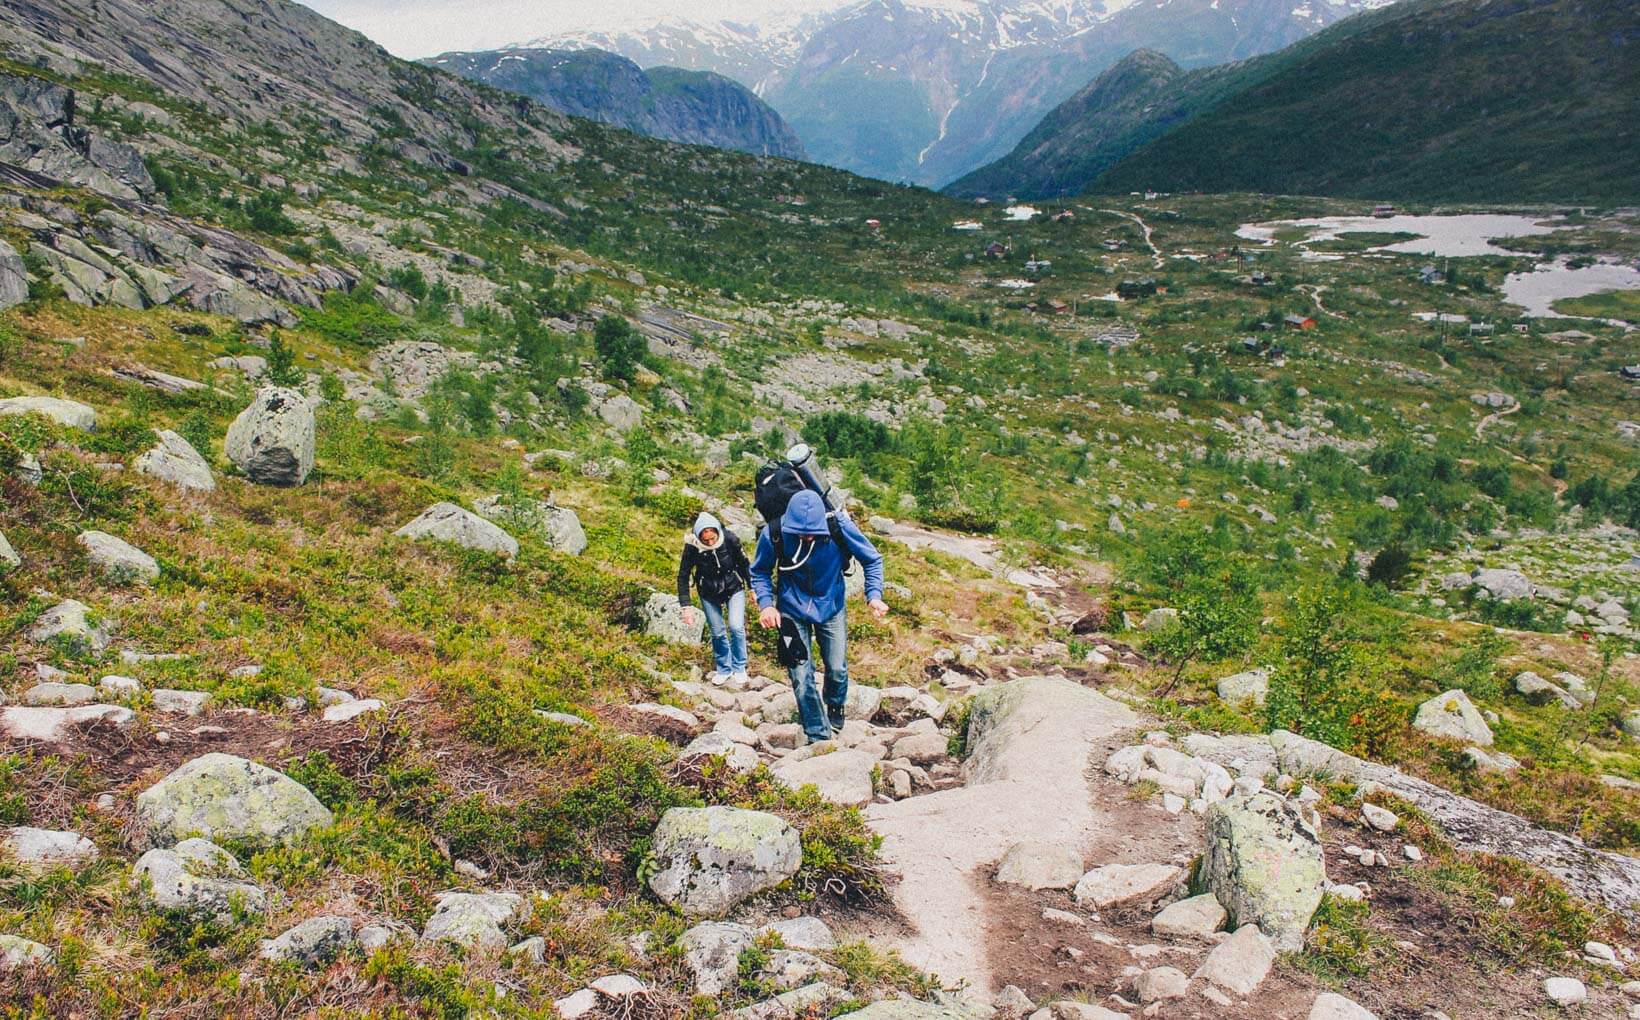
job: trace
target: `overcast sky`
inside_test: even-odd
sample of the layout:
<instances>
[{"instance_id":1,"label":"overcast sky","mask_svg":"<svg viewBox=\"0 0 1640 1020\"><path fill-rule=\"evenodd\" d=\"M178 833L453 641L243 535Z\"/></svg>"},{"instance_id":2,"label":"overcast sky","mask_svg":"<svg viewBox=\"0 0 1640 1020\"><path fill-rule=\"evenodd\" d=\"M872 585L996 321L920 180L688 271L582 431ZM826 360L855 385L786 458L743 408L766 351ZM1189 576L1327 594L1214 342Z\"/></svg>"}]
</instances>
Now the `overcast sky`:
<instances>
[{"instance_id":1,"label":"overcast sky","mask_svg":"<svg viewBox=\"0 0 1640 1020\"><path fill-rule=\"evenodd\" d=\"M577 29L600 29L668 14L701 20L750 17L774 7L822 9L838 5L832 0L783 0L777 3L754 0L507 0L302 0L315 11L363 33L400 57L419 58L453 50L484 49Z\"/></svg>"}]
</instances>

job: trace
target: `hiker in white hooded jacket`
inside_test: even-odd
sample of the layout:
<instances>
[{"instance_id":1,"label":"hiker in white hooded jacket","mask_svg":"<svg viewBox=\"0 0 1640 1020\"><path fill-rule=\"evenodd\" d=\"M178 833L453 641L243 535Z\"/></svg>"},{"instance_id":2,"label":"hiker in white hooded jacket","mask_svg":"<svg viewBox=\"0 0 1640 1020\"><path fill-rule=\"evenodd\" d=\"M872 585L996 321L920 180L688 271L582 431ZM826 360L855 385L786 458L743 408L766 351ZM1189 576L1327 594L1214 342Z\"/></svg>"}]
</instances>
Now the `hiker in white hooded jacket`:
<instances>
[{"instance_id":1,"label":"hiker in white hooded jacket","mask_svg":"<svg viewBox=\"0 0 1640 1020\"><path fill-rule=\"evenodd\" d=\"M709 679L719 686L731 680L743 685L747 680L746 589L750 581L748 560L738 537L723 527L715 515L700 513L685 538L678 574L678 597L686 625L694 626L694 609L690 601L690 586L697 591L710 630L715 668Z\"/></svg>"}]
</instances>

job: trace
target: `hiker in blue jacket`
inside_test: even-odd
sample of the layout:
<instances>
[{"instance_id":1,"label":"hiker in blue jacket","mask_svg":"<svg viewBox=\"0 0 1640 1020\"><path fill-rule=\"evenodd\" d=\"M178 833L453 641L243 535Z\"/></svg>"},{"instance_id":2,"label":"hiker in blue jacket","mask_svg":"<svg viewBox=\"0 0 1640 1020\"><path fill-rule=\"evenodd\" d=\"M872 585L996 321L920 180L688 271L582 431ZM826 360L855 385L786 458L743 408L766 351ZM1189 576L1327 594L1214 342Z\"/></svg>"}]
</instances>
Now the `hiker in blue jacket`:
<instances>
[{"instance_id":1,"label":"hiker in blue jacket","mask_svg":"<svg viewBox=\"0 0 1640 1020\"><path fill-rule=\"evenodd\" d=\"M819 494L806 489L793 495L779 523L780 547L777 551L768 526L761 531L749 572L763 627L781 629L782 657L792 683L804 731L810 743L828 739L843 725L847 688L844 553L832 537L825 504ZM867 602L877 620L884 618L890 609L883 599L883 557L850 519L837 514L838 531L849 555L863 566ZM823 696L816 686L811 649L816 643L826 671Z\"/></svg>"}]
</instances>

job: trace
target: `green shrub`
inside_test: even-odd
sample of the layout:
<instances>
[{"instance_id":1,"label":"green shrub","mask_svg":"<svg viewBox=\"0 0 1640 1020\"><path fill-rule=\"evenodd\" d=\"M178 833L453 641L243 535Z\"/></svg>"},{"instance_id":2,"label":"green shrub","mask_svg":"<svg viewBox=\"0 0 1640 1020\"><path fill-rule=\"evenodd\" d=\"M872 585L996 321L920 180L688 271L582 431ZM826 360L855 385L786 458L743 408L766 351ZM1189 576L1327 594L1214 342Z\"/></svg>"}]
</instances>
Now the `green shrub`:
<instances>
[{"instance_id":1,"label":"green shrub","mask_svg":"<svg viewBox=\"0 0 1640 1020\"><path fill-rule=\"evenodd\" d=\"M845 457L862 457L888 450L894 438L886 426L862 415L846 411L827 411L809 418L802 428L802 437L830 456Z\"/></svg>"},{"instance_id":2,"label":"green shrub","mask_svg":"<svg viewBox=\"0 0 1640 1020\"><path fill-rule=\"evenodd\" d=\"M1278 664L1270 679L1266 710L1268 728L1290 730L1342 749L1370 752L1377 749L1402 722L1394 700L1374 689L1370 681L1379 661L1353 629L1354 596L1339 582L1319 582L1305 587L1290 598L1279 628Z\"/></svg>"},{"instance_id":3,"label":"green shrub","mask_svg":"<svg viewBox=\"0 0 1640 1020\"><path fill-rule=\"evenodd\" d=\"M622 317L616 314L607 314L599 320L594 332L594 347L605 378L629 381L635 380L637 370L647 352L647 340Z\"/></svg>"}]
</instances>

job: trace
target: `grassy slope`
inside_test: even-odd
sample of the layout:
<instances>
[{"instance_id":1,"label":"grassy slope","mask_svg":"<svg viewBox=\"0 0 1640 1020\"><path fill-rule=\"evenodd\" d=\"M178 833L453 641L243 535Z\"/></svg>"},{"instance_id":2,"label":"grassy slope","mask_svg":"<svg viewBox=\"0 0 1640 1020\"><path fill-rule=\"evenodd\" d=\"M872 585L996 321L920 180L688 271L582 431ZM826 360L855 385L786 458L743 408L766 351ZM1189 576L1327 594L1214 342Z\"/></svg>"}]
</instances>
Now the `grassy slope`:
<instances>
[{"instance_id":1,"label":"grassy slope","mask_svg":"<svg viewBox=\"0 0 1640 1020\"><path fill-rule=\"evenodd\" d=\"M0 870L0 929L61 943L71 963L45 987L50 1012L131 1013L145 1004L246 1012L265 994L237 979L258 939L305 915L335 909L419 924L460 856L494 869L497 881L559 894L532 926L558 946L549 968L448 967L439 954L392 951L312 976L258 973L276 997L386 1015L394 1008L457 1016L490 1007L530 1017L595 973L624 968L674 983L673 957L639 963L621 943L630 931L678 926L631 893L649 824L666 803L704 798L776 808L806 825L812 865L791 896L862 856L855 816L754 786L675 783L666 745L624 732L617 706L670 694L640 656L679 677L700 660L634 635L621 624L632 592L669 585L676 534L700 493L744 503L748 467L709 468L683 434L696 430L756 451L751 389L800 354L929 362L926 382L873 379L849 390L849 400L891 400L902 440L886 450L833 459L871 510L946 518L949 508L917 500L928 463L956 483L958 502L991 509L1010 557L1084 567L1084 556L1128 566L1160 535L1212 532L1257 571L1261 602L1283 618L1287 592L1334 569L1351 542L1371 550L1431 514L1458 527L1489 513L1508 529L1546 528L1554 564L1582 555L1583 531L1553 508L1551 462L1623 481L1633 453L1609 428L1626 405L1608 366L1636 354L1632 338L1595 324L1587 347L1549 348L1541 336L1442 340L1406 314L1429 303L1495 320L1505 312L1492 287L1519 259L1465 262L1463 284L1434 291L1415 284L1415 258L1311 264L1279 245L1260 258L1278 284L1250 289L1227 264L1170 259L1166 298L1109 309L1143 332L1139 344L1108 356L1090 337L1106 319L1038 320L987 282L1020 269L968 258L990 237L1055 260L1037 295L1074 299L1151 268L1148 253L1090 256L1104 236L1140 241L1132 222L1080 204L1074 224L1005 224L991 211L979 239L948 230L967 206L821 169L663 145L578 122L563 135L586 156L546 167L482 132L467 155L479 168L563 209L564 218L508 203L460 216L446 176L372 149L365 173L323 172L321 200L281 193L291 215L333 216L337 198L391 224L424 219L432 236L391 228L396 250L424 255L448 246L481 258L492 283L540 282L543 259L593 262L562 278L625 310L656 297L721 318L765 313L701 344L721 359L716 375L654 357L658 379L632 385L652 428L621 445L553 385L594 354L578 333L488 390L462 381L427 401L432 419L359 423L344 404L323 411L318 474L303 490L267 492L225 475L221 492L197 508L125 470L154 427L181 427L217 445L248 392L223 375L224 397L171 398L110 378L107 369L130 360L201 378L218 355L264 352L265 333L195 312L84 310L48 295L0 317L0 395L54 391L99 406L106 427L95 440L6 421L1 448L40 451L48 478L38 491L7 481L0 526L27 564L0 579L9 649L0 666L9 693L27 685L19 634L52 590L117 617L131 645L188 653L187 662L136 668L145 681L214 691L224 704L267 708L323 679L398 701L393 722L341 741L310 720L271 714L227 739L300 775L342 811L338 826L307 845L251 859L253 872L291 897L276 917L234 933L141 916L117 862L41 881ZM1634 798L1599 786L1595 770L1640 778L1640 759L1614 726L1619 699L1636 697L1625 659L1600 711L1587 718L1525 706L1497 686L1518 668L1596 670L1591 648L1567 636L1522 635L1468 677L1500 722L1500 747L1530 761L1516 779L1471 778L1406 728L1411 705L1452 683L1454 657L1478 632L1419 596L1364 592L1364 641L1381 660L1375 751L1607 847L1636 847ZM886 684L922 675L934 650L984 632L1021 651L1049 636L1019 598L949 562L894 551L889 576L913 591L891 624L854 628L859 677ZM0 760L22 795L0 799L6 822L80 828L122 857L124 816L89 806L106 789L128 794L216 742L174 726L173 743L114 754L87 742L60 759L25 750ZM593 548L570 561L528 540L516 565L400 542L390 532L434 499L469 500L498 490L553 496L582 513ZM1350 456L1257 463L1210 423L1254 412L1293 426L1325 414L1328 432L1384 442L1428 433L1449 461L1445 479L1366 474ZM1240 222L1341 210L1331 203L1232 196L1180 202L1176 219L1135 203L1166 252L1217 250ZM122 533L163 560L167 574L153 594L111 588L95 577L72 538L86 526ZM1330 316L1298 342L1285 369L1223 353L1251 320L1312 307L1300 284L1323 287ZM176 107L195 149L259 175L293 171L275 158L288 143ZM506 324L470 310L468 327L452 327L430 300L388 332L492 356L518 353ZM1157 709L1185 724L1254 729L1263 719L1216 703L1211 680L1240 661L1199 664ZM246 183L176 149L156 161L209 184L172 197L189 214L237 225ZM370 353L335 311L283 332L304 367L361 368ZM1468 392L1500 386L1525 397L1524 410L1478 442ZM1419 544L1418 567L1434 573L1476 540L1516 557L1523 544L1509 533ZM927 331L904 340L851 333L842 315L897 316ZM859 994L916 982L857 953L847 959ZM566 448L587 462L626 461L601 480L550 457L524 471L519 449ZM568 732L535 719L531 708L571 709L609 721L607 729ZM307 259L353 258L302 232L265 238ZM1101 595L1139 613L1166 595L1135 579ZM126 666L53 648L50 660L88 679ZM1479 493L1477 468L1502 465L1514 500ZM1095 682L1159 690L1172 670L1102 676ZM948 404L948 434L914 411L931 394ZM1130 536L1106 531L1109 494L1121 496ZM1568 237L1632 244L1611 222ZM1430 385L1401 382L1390 363L1430 371ZM691 415L666 411L665 386L690 397ZM546 404L541 428L524 424L531 394ZM226 675L249 660L268 667L252 682ZM495 976L514 985L503 1007L490 1002ZM1372 501L1393 488L1405 508L1390 514ZM89 85L166 100L120 80ZM1023 673L1044 666L1021 653L1002 660ZM1248 504L1274 509L1280 526L1263 526ZM1273 632L1245 660L1269 661ZM1592 589L1611 581L1595 575L1561 583ZM657 467L674 481L651 492Z\"/></svg>"}]
</instances>

